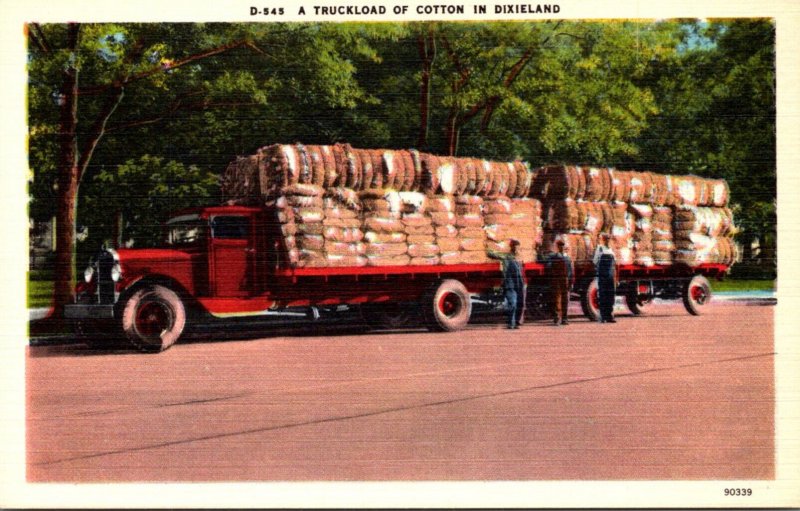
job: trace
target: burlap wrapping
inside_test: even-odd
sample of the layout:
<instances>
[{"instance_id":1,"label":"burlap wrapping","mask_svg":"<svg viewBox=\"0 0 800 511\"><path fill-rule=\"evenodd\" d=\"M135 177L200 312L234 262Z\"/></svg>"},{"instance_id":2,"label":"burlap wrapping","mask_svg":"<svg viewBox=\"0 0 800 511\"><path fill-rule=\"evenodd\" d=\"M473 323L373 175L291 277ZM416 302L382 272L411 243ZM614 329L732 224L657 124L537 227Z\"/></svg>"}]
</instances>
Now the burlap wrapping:
<instances>
[{"instance_id":1,"label":"burlap wrapping","mask_svg":"<svg viewBox=\"0 0 800 511\"><path fill-rule=\"evenodd\" d=\"M596 243L594 239L590 234L580 233L568 233L544 232L542 248L545 254L556 251L554 244L557 239L563 239L565 243L565 251L572 259L574 263L585 263L592 260Z\"/></svg>"},{"instance_id":2,"label":"burlap wrapping","mask_svg":"<svg viewBox=\"0 0 800 511\"><path fill-rule=\"evenodd\" d=\"M423 264L484 261L486 248L505 250L511 238L521 241L520 251L535 254L537 246L551 242L555 235L567 236L577 258L589 258L598 233L610 231L620 264L625 264L627 252L637 264L666 264L670 261L726 263L735 260L736 246L729 237L735 232L728 204L730 192L724 180L617 170L599 167L552 166L531 171L523 162L496 162L466 158L439 157L410 150L355 149L346 144L323 146L295 144L263 147L254 156L240 157L227 166L221 180L223 197L231 203L246 204L258 195L274 206L290 262L298 266L392 263L405 261ZM529 196L545 199L544 205L538 201L518 198ZM655 206L648 215L647 205Z\"/></svg>"},{"instance_id":3,"label":"burlap wrapping","mask_svg":"<svg viewBox=\"0 0 800 511\"><path fill-rule=\"evenodd\" d=\"M397 232L404 232L404 226L399 218L380 216L372 216L370 217L365 217L362 229L366 231L370 231L390 233Z\"/></svg>"},{"instance_id":4,"label":"burlap wrapping","mask_svg":"<svg viewBox=\"0 0 800 511\"><path fill-rule=\"evenodd\" d=\"M413 258L418 257L431 257L438 256L440 249L438 245L434 243L409 243L407 251L409 256Z\"/></svg>"},{"instance_id":5,"label":"burlap wrapping","mask_svg":"<svg viewBox=\"0 0 800 511\"><path fill-rule=\"evenodd\" d=\"M441 225L435 227L435 236L442 238L452 238L458 236L458 230L453 223L449 225Z\"/></svg>"},{"instance_id":6,"label":"burlap wrapping","mask_svg":"<svg viewBox=\"0 0 800 511\"><path fill-rule=\"evenodd\" d=\"M518 160L513 163L517 174L516 186L513 192L508 194L513 198L523 198L529 195L533 181L534 174L526 163Z\"/></svg>"},{"instance_id":7,"label":"burlap wrapping","mask_svg":"<svg viewBox=\"0 0 800 511\"><path fill-rule=\"evenodd\" d=\"M581 230L580 218L578 208L575 200L568 198L553 201L543 204L543 221L546 229L553 231L562 231Z\"/></svg>"},{"instance_id":8,"label":"burlap wrapping","mask_svg":"<svg viewBox=\"0 0 800 511\"><path fill-rule=\"evenodd\" d=\"M585 184L585 190L582 198L588 201L606 201L611 199L613 190L613 180L610 169L602 167L581 167L584 176Z\"/></svg>"},{"instance_id":9,"label":"burlap wrapping","mask_svg":"<svg viewBox=\"0 0 800 511\"><path fill-rule=\"evenodd\" d=\"M374 231L368 230L364 232L364 241L368 243L390 243L394 244L399 243L405 243L407 236L403 231L392 231L388 232L384 231Z\"/></svg>"},{"instance_id":10,"label":"burlap wrapping","mask_svg":"<svg viewBox=\"0 0 800 511\"><path fill-rule=\"evenodd\" d=\"M531 196L542 201L554 201L567 198L574 199L582 199L586 190L586 180L584 172L580 167L572 166L548 166L537 169L533 183L531 192Z\"/></svg>"},{"instance_id":11,"label":"burlap wrapping","mask_svg":"<svg viewBox=\"0 0 800 511\"><path fill-rule=\"evenodd\" d=\"M577 213L577 221L573 228L581 230L591 234L595 235L604 229L607 215L604 212L603 203L597 202L589 202L581 200L575 201L574 206Z\"/></svg>"},{"instance_id":12,"label":"burlap wrapping","mask_svg":"<svg viewBox=\"0 0 800 511\"><path fill-rule=\"evenodd\" d=\"M433 212L429 214L431 218L433 225L440 226L455 225L455 214L450 212Z\"/></svg>"},{"instance_id":13,"label":"burlap wrapping","mask_svg":"<svg viewBox=\"0 0 800 511\"><path fill-rule=\"evenodd\" d=\"M368 266L405 266L410 264L411 259L406 253L401 255L392 256L384 255L367 255L366 257Z\"/></svg>"},{"instance_id":14,"label":"burlap wrapping","mask_svg":"<svg viewBox=\"0 0 800 511\"><path fill-rule=\"evenodd\" d=\"M414 187L415 176L417 175L418 171L415 166L414 160L410 151L399 151L400 156L402 157L403 167L403 176L402 186L400 186L400 191L409 191L416 190Z\"/></svg>"},{"instance_id":15,"label":"burlap wrapping","mask_svg":"<svg viewBox=\"0 0 800 511\"><path fill-rule=\"evenodd\" d=\"M683 205L675 209L673 220L675 252L674 260L691 266L708 263L732 264L736 258L736 247L730 238L735 231L731 212L728 208L720 207L698 207ZM693 185L698 185L696 180Z\"/></svg>"},{"instance_id":16,"label":"burlap wrapping","mask_svg":"<svg viewBox=\"0 0 800 511\"><path fill-rule=\"evenodd\" d=\"M449 252L443 252L439 254L439 262L442 264L461 264L461 252L456 251Z\"/></svg>"}]
</instances>

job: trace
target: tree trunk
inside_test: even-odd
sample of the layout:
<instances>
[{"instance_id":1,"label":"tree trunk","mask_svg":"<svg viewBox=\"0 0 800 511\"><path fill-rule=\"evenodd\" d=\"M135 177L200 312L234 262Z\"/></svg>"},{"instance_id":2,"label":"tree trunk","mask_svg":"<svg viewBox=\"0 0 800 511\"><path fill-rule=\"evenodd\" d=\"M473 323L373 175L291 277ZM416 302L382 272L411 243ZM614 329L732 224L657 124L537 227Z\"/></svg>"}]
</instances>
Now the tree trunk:
<instances>
[{"instance_id":1,"label":"tree trunk","mask_svg":"<svg viewBox=\"0 0 800 511\"><path fill-rule=\"evenodd\" d=\"M430 27L427 36L420 34L418 37L418 48L419 54L422 60L422 72L420 86L420 130L417 143L417 147L423 150L427 149L428 142L430 102L431 78L431 72L436 53L435 41L432 30Z\"/></svg>"},{"instance_id":2,"label":"tree trunk","mask_svg":"<svg viewBox=\"0 0 800 511\"><path fill-rule=\"evenodd\" d=\"M456 156L458 149L458 142L461 126L461 122L457 113L451 112L448 118L446 128L446 132L445 136L447 145L447 156Z\"/></svg>"},{"instance_id":3,"label":"tree trunk","mask_svg":"<svg viewBox=\"0 0 800 511\"><path fill-rule=\"evenodd\" d=\"M68 42L67 49L72 53L69 64L64 71L64 77L60 93L60 119L58 176L56 234L53 305L52 317L57 320L63 317L64 306L71 301L76 276L75 267L75 231L79 174L77 140L78 70L75 64L75 57L80 25L71 22L68 29Z\"/></svg>"},{"instance_id":4,"label":"tree trunk","mask_svg":"<svg viewBox=\"0 0 800 511\"><path fill-rule=\"evenodd\" d=\"M112 239L112 245L114 249L120 248L123 244L123 233L124 219L122 210L117 210L115 213L114 227Z\"/></svg>"}]
</instances>

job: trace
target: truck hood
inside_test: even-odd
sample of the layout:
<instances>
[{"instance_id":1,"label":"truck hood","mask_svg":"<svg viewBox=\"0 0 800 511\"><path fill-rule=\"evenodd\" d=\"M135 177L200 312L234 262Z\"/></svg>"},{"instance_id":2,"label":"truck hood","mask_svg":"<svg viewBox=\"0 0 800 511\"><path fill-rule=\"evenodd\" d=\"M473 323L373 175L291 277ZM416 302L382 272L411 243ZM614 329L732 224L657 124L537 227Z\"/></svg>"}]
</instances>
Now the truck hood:
<instances>
[{"instance_id":1,"label":"truck hood","mask_svg":"<svg viewBox=\"0 0 800 511\"><path fill-rule=\"evenodd\" d=\"M174 249L160 248L134 249L127 249L121 248L117 250L119 256L120 262L123 266L139 263L144 264L175 262L185 262L192 260L192 255L188 252Z\"/></svg>"}]
</instances>

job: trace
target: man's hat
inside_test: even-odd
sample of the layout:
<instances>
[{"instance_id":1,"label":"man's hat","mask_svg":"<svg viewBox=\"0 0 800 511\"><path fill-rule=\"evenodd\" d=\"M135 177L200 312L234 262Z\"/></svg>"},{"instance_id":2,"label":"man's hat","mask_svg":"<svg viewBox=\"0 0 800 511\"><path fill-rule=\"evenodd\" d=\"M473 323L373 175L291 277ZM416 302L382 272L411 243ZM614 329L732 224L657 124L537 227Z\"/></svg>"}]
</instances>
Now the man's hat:
<instances>
[{"instance_id":1,"label":"man's hat","mask_svg":"<svg viewBox=\"0 0 800 511\"><path fill-rule=\"evenodd\" d=\"M520 241L516 239L510 239L509 243L511 247L519 246L520 245Z\"/></svg>"},{"instance_id":2,"label":"man's hat","mask_svg":"<svg viewBox=\"0 0 800 511\"><path fill-rule=\"evenodd\" d=\"M555 241L556 246L560 246L559 247L567 245L563 239L560 238Z\"/></svg>"}]
</instances>

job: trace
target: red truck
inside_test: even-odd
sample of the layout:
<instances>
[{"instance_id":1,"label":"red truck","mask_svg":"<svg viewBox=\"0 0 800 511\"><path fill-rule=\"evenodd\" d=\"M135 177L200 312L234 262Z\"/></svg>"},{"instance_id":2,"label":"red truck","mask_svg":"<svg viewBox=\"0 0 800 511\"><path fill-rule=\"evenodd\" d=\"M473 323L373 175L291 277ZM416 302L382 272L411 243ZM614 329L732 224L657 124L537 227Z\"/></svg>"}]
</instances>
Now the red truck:
<instances>
[{"instance_id":1,"label":"red truck","mask_svg":"<svg viewBox=\"0 0 800 511\"><path fill-rule=\"evenodd\" d=\"M360 310L371 323L393 327L415 325L435 331L453 331L463 328L469 322L474 302L499 306L500 268L498 263L415 266L384 266L301 268L291 267L284 259L270 207L214 206L183 211L169 219L162 248L101 250L85 271L84 281L77 286L75 303L67 306L65 315L83 329L118 333L143 352L161 352L177 342L188 323L204 321L212 317L223 318L305 310L315 319L320 311ZM694 267L676 264L669 266L619 266L619 295L624 296L630 310L637 315L655 298L682 299L688 311L696 315L712 293L706 277L721 278L729 268L725 265L707 264ZM586 316L595 321L599 317L592 264L577 266L573 298L580 299ZM547 280L543 263L525 263L524 270L528 285L528 310L541 313L546 310Z\"/></svg>"}]
</instances>

